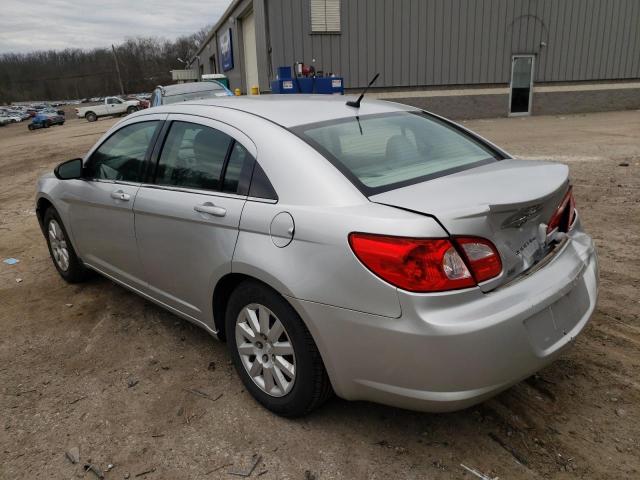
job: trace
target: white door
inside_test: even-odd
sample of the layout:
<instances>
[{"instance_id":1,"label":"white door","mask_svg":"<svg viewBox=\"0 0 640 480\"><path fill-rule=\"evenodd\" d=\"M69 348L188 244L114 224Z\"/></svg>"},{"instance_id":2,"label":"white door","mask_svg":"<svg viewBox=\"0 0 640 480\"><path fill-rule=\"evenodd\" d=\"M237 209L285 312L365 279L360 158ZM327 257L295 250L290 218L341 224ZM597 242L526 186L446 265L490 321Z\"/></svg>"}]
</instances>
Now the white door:
<instances>
[{"instance_id":1,"label":"white door","mask_svg":"<svg viewBox=\"0 0 640 480\"><path fill-rule=\"evenodd\" d=\"M534 55L514 55L512 58L512 72L510 88L510 108L509 113L511 116L531 114L533 85L534 67L535 59Z\"/></svg>"},{"instance_id":2,"label":"white door","mask_svg":"<svg viewBox=\"0 0 640 480\"><path fill-rule=\"evenodd\" d=\"M257 54L256 48L255 19L254 13L252 12L242 19L243 44L244 52L245 81L246 83L246 93L251 95L251 88L254 86L259 86L258 79Z\"/></svg>"}]
</instances>

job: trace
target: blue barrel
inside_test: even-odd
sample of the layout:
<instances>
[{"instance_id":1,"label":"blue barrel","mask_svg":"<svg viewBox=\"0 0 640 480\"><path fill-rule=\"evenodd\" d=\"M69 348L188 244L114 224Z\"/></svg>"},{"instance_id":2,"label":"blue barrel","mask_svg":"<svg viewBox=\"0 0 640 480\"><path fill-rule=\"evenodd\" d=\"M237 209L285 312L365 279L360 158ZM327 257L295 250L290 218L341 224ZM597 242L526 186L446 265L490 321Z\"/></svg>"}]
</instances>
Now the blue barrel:
<instances>
[{"instance_id":1,"label":"blue barrel","mask_svg":"<svg viewBox=\"0 0 640 480\"><path fill-rule=\"evenodd\" d=\"M320 77L315 79L315 93L322 94L344 94L344 83L342 77Z\"/></svg>"},{"instance_id":2,"label":"blue barrel","mask_svg":"<svg viewBox=\"0 0 640 480\"><path fill-rule=\"evenodd\" d=\"M310 94L314 92L314 84L316 79L303 77L297 77L299 78L285 79L278 79L271 82L272 90L272 94L286 94L301 93Z\"/></svg>"},{"instance_id":3,"label":"blue barrel","mask_svg":"<svg viewBox=\"0 0 640 480\"><path fill-rule=\"evenodd\" d=\"M272 93L275 94L288 94L299 93L294 79L280 79L271 81Z\"/></svg>"}]
</instances>

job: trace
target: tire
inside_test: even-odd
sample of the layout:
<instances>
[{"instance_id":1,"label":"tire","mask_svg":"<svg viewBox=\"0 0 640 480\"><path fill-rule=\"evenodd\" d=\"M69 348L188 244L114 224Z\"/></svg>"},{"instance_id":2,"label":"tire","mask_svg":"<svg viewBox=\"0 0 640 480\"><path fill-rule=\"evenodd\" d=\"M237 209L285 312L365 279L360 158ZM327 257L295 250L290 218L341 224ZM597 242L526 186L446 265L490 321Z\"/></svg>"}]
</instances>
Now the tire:
<instances>
[{"instance_id":1,"label":"tire","mask_svg":"<svg viewBox=\"0 0 640 480\"><path fill-rule=\"evenodd\" d=\"M77 283L85 281L89 277L89 272L77 256L72 246L65 228L56 210L52 206L44 212L43 224L45 228L44 232L50 255L56 269L63 279L69 283ZM66 256L60 251L61 247L67 251ZM56 234L52 234L52 227Z\"/></svg>"},{"instance_id":2,"label":"tire","mask_svg":"<svg viewBox=\"0 0 640 480\"><path fill-rule=\"evenodd\" d=\"M49 120L45 120L47 121L43 122L43 127L45 128L49 128L51 126L51 122Z\"/></svg>"},{"instance_id":3,"label":"tire","mask_svg":"<svg viewBox=\"0 0 640 480\"><path fill-rule=\"evenodd\" d=\"M32 131L35 129L34 125L30 124L29 123L28 128L31 132Z\"/></svg>"},{"instance_id":4,"label":"tire","mask_svg":"<svg viewBox=\"0 0 640 480\"><path fill-rule=\"evenodd\" d=\"M310 333L296 312L286 300L275 291L256 281L245 281L236 287L229 299L225 316L227 341L234 365L244 385L257 401L270 411L285 417L296 417L306 415L323 404L332 393L331 385L318 350ZM262 336L250 327L246 309L253 310L255 315L269 324ZM282 327L282 333L276 338L269 338L269 334L278 335L274 330L278 321ZM256 366L256 374L252 376L249 372ZM255 341L248 341L250 331ZM245 354L240 355L240 347Z\"/></svg>"},{"instance_id":5,"label":"tire","mask_svg":"<svg viewBox=\"0 0 640 480\"><path fill-rule=\"evenodd\" d=\"M85 115L86 120L89 122L94 122L96 121L98 117L97 116L94 112L87 112Z\"/></svg>"},{"instance_id":6,"label":"tire","mask_svg":"<svg viewBox=\"0 0 640 480\"><path fill-rule=\"evenodd\" d=\"M131 106L127 108L127 114L131 114L137 111L138 109L138 108L134 106Z\"/></svg>"}]
</instances>

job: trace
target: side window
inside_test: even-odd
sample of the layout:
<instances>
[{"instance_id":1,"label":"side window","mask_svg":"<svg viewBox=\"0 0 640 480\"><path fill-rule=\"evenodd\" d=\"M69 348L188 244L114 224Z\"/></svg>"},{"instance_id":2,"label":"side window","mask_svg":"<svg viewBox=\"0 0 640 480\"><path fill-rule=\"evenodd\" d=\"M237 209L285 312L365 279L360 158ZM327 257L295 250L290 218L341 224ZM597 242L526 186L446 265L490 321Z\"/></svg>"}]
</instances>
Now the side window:
<instances>
[{"instance_id":1,"label":"side window","mask_svg":"<svg viewBox=\"0 0 640 480\"><path fill-rule=\"evenodd\" d=\"M210 190L220 190L221 176L225 160L232 138L224 133L209 127L197 124L175 121L171 126L161 153L156 172L155 181L158 184Z\"/></svg>"},{"instance_id":2,"label":"side window","mask_svg":"<svg viewBox=\"0 0 640 480\"><path fill-rule=\"evenodd\" d=\"M250 197L278 200L277 194L266 174L259 164L256 161L253 173L249 193Z\"/></svg>"},{"instance_id":3,"label":"side window","mask_svg":"<svg viewBox=\"0 0 640 480\"><path fill-rule=\"evenodd\" d=\"M249 188L249 180L251 176L251 170L253 167L253 158L249 152L238 142L234 142L225 172L224 177L223 192L236 193L242 195L247 195Z\"/></svg>"},{"instance_id":4,"label":"side window","mask_svg":"<svg viewBox=\"0 0 640 480\"><path fill-rule=\"evenodd\" d=\"M126 126L119 130L108 138L92 155L87 165L88 178L129 181L136 182L141 180L146 156L155 133L160 126L160 121L147 121Z\"/></svg>"}]
</instances>

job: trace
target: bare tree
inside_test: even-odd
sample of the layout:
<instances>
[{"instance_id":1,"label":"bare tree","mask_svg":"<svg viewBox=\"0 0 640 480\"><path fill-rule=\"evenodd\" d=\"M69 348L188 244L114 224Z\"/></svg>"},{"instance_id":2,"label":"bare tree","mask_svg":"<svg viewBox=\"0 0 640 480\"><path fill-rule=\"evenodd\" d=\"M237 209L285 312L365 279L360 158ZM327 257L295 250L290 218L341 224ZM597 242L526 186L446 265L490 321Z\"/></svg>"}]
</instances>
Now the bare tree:
<instances>
[{"instance_id":1,"label":"bare tree","mask_svg":"<svg viewBox=\"0 0 640 480\"><path fill-rule=\"evenodd\" d=\"M14 101L76 99L113 94L120 90L111 48L97 48L90 50L74 49L39 51L23 54L8 53L0 55L0 105ZM194 56L199 46L206 40L211 27L207 26L190 35L180 37L172 41L153 37L139 37L129 38L119 45L115 45L125 93L138 93L152 90L157 84L166 84L171 82L170 70L184 68L177 58L188 60Z\"/></svg>"}]
</instances>

